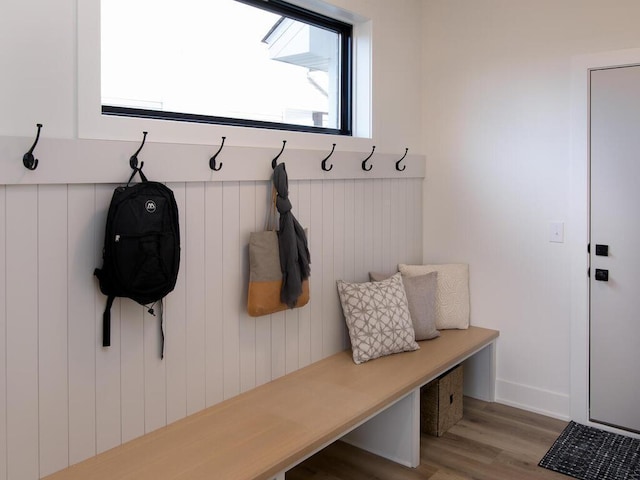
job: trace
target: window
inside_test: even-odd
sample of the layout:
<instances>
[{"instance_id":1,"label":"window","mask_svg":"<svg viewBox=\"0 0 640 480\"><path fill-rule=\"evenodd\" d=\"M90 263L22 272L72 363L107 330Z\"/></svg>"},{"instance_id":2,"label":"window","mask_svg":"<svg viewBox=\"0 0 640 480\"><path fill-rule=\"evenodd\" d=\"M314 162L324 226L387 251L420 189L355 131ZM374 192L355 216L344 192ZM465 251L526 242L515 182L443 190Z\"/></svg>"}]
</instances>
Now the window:
<instances>
[{"instance_id":1,"label":"window","mask_svg":"<svg viewBox=\"0 0 640 480\"><path fill-rule=\"evenodd\" d=\"M110 0L101 2L101 96L102 114L281 129L348 135L352 134L351 65L352 25L277 0Z\"/></svg>"}]
</instances>

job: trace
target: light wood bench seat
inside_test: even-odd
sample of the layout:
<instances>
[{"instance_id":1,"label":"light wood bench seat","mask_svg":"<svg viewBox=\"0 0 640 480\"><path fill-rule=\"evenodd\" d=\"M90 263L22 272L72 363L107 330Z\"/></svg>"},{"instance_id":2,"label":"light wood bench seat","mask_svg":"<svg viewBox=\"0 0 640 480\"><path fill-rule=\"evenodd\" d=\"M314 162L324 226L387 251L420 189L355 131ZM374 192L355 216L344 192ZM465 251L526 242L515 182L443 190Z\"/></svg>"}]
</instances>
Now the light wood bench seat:
<instances>
[{"instance_id":1,"label":"light wood bench seat","mask_svg":"<svg viewBox=\"0 0 640 480\"><path fill-rule=\"evenodd\" d=\"M388 356L359 365L353 363L350 350L339 353L197 413L49 476L46 480L105 480L284 479L285 472L322 448L359 427L352 435L352 443L367 446L368 438L382 429L381 439L374 439L370 449L375 452L385 448L377 444L386 442L403 443L393 435L405 437L404 429L409 429L411 457L408 462L415 463L415 435L419 435L419 388L466 359L478 361L465 368L465 389L470 388L472 395L492 400L495 378L495 357L494 344L498 331L472 327L467 330L446 330L439 338L420 343L421 350ZM400 431L388 433L385 429L394 429L397 423L405 424ZM384 415L400 415L400 423L396 417L385 422Z\"/></svg>"}]
</instances>

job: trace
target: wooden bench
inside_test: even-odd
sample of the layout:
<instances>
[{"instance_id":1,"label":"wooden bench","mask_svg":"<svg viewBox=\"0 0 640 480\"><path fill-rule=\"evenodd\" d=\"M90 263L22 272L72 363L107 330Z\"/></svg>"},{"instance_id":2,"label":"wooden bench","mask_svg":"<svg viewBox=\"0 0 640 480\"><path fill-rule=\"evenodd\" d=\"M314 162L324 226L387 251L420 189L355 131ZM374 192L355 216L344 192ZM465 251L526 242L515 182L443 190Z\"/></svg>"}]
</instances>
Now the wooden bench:
<instances>
[{"instance_id":1,"label":"wooden bench","mask_svg":"<svg viewBox=\"0 0 640 480\"><path fill-rule=\"evenodd\" d=\"M419 388L465 360L465 393L489 401L494 400L496 331L471 326L468 330L446 330L439 338L420 343L421 350L384 357L358 366L353 363L350 351L344 351L301 369L49 476L47 480L114 480L271 479L284 480L285 472L337 439L341 439L406 465L416 467L419 463Z\"/></svg>"}]
</instances>

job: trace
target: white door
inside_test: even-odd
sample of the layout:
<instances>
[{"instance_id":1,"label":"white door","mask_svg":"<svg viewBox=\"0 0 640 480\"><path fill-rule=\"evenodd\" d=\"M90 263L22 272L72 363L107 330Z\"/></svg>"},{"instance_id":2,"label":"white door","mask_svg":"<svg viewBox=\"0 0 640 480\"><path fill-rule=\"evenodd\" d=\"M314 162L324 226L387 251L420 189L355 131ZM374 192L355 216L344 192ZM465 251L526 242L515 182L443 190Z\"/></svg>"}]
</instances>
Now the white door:
<instances>
[{"instance_id":1,"label":"white door","mask_svg":"<svg viewBox=\"0 0 640 480\"><path fill-rule=\"evenodd\" d=\"M590 299L590 420L640 433L640 66L591 71L590 112Z\"/></svg>"}]
</instances>

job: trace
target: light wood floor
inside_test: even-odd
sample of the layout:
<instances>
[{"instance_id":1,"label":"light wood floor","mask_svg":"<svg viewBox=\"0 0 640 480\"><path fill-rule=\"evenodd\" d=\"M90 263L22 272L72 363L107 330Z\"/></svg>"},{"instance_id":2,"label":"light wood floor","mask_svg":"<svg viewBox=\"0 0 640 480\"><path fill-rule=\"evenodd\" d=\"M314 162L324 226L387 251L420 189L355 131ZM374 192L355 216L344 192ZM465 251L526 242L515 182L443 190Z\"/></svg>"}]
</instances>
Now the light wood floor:
<instances>
[{"instance_id":1,"label":"light wood floor","mask_svg":"<svg viewBox=\"0 0 640 480\"><path fill-rule=\"evenodd\" d=\"M287 473L286 480L425 480L532 480L545 479L567 480L566 476L538 467L538 463L568 423L503 405L465 398L464 418L440 438L422 435L421 442L421 464L417 469L406 468L341 442L336 442Z\"/></svg>"}]
</instances>

